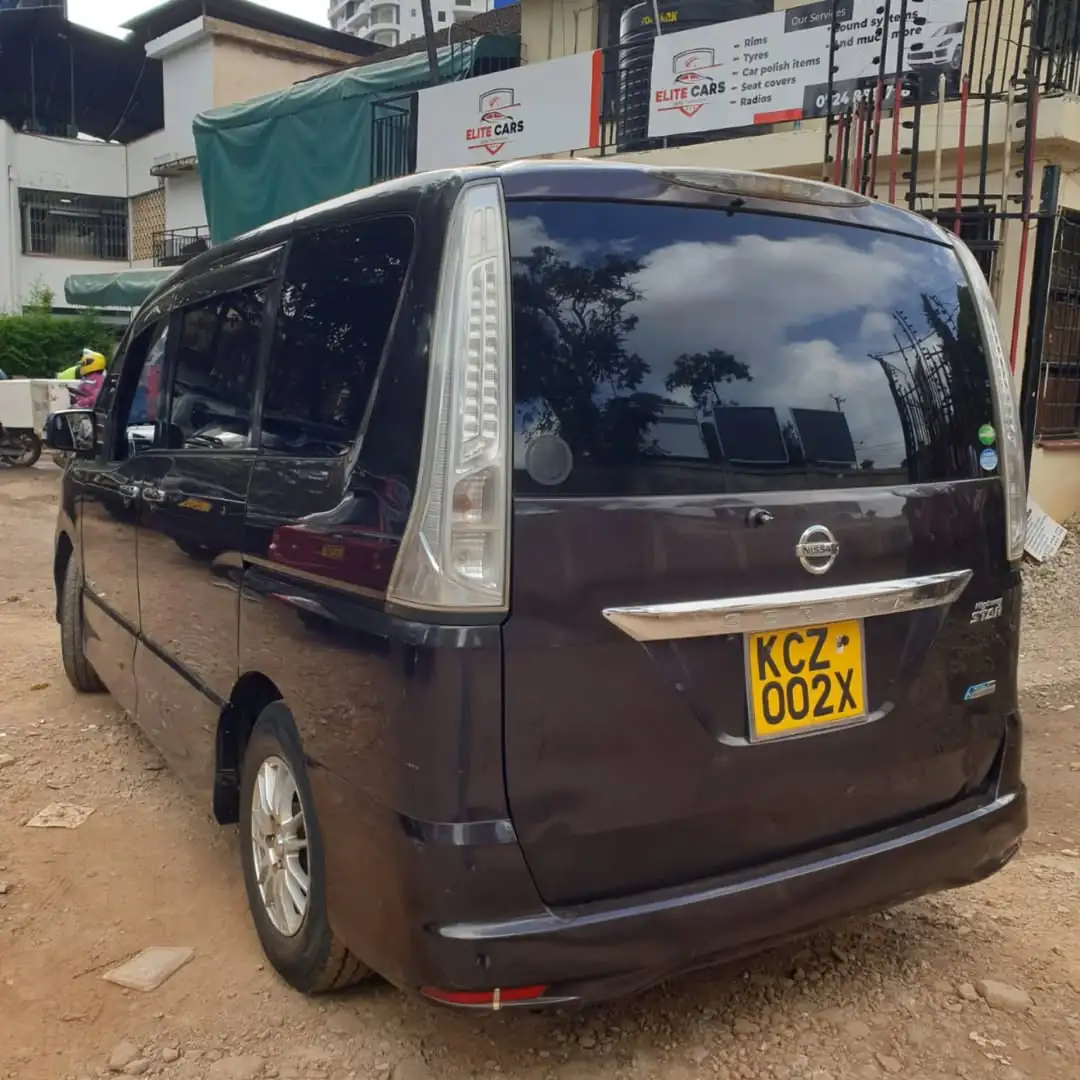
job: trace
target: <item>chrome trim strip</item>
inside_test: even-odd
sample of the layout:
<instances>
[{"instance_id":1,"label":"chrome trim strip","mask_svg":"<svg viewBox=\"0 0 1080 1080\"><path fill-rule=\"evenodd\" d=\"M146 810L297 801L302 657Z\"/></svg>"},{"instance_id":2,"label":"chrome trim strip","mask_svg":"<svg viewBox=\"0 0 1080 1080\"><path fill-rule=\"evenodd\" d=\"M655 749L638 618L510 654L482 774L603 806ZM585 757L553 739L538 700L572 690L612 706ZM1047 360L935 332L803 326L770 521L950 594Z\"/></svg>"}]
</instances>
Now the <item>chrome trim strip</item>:
<instances>
[{"instance_id":1,"label":"chrome trim strip","mask_svg":"<svg viewBox=\"0 0 1080 1080\"><path fill-rule=\"evenodd\" d=\"M958 598L973 576L971 569L878 582L740 597L650 605L606 608L601 612L606 619L636 641L647 642L769 631L813 624L920 610L950 605Z\"/></svg>"}]
</instances>

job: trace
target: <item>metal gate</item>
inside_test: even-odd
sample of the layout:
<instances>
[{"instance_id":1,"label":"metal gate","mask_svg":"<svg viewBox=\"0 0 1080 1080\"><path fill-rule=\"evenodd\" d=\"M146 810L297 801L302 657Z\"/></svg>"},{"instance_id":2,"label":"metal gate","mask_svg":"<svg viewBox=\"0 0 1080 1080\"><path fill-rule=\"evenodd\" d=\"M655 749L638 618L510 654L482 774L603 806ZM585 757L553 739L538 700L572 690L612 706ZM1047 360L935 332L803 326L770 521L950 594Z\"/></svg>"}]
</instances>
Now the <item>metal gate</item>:
<instances>
[{"instance_id":1,"label":"metal gate","mask_svg":"<svg viewBox=\"0 0 1080 1080\"><path fill-rule=\"evenodd\" d=\"M1035 391L1034 428L1040 440L1080 439L1080 212L1062 210L1057 220L1044 303L1043 327L1040 355L1028 357L1038 372Z\"/></svg>"},{"instance_id":2,"label":"metal gate","mask_svg":"<svg viewBox=\"0 0 1080 1080\"><path fill-rule=\"evenodd\" d=\"M828 84L823 178L924 214L962 237L974 251L990 283L1000 311L1012 313L1002 326L1005 347L1014 371L1021 353L1021 327L1025 298L1030 300L1026 338L1027 356L1020 402L1028 453L1037 432L1040 438L1080 438L1080 215L1058 213L1059 168L1044 167L1042 192L1034 190L1037 174L1035 151L1040 103L1048 97L1080 92L1080 3L1071 0L968 0L962 47L956 67L913 73L886 69L883 47L876 72L859 88ZM904 35L918 0L881 0L882 24L898 23L898 57L904 57ZM943 180L942 149L946 104L951 103L948 123L959 124L954 179ZM1019 244L1015 284L1005 282L1002 252L1011 234ZM830 72L835 55L842 0L834 0ZM1005 139L993 138L992 113L1005 121Z\"/></svg>"},{"instance_id":3,"label":"metal gate","mask_svg":"<svg viewBox=\"0 0 1080 1080\"><path fill-rule=\"evenodd\" d=\"M413 92L375 102L372 107L372 182L376 183L411 173L416 169L416 139L417 93Z\"/></svg>"}]
</instances>

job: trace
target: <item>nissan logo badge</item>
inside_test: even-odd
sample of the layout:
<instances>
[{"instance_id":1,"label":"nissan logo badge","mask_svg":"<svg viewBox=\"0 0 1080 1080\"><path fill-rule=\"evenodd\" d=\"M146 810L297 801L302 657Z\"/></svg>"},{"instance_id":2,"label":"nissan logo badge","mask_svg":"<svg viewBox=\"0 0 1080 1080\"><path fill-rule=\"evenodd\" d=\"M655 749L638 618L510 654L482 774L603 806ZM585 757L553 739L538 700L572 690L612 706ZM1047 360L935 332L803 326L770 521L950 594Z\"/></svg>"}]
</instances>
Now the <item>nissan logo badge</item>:
<instances>
[{"instance_id":1,"label":"nissan logo badge","mask_svg":"<svg viewBox=\"0 0 1080 1080\"><path fill-rule=\"evenodd\" d=\"M833 566L839 554L840 546L829 529L821 525L814 525L804 531L795 547L795 552L802 566L811 574L820 575L827 573Z\"/></svg>"}]
</instances>

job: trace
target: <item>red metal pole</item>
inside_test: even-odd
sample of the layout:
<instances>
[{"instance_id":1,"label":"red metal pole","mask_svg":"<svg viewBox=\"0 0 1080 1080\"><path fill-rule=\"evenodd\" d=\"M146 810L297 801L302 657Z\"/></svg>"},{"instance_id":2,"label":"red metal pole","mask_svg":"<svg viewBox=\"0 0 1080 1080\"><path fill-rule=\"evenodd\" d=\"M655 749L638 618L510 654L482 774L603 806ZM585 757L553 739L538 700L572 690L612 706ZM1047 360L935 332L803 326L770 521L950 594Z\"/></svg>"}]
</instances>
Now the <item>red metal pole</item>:
<instances>
[{"instance_id":1,"label":"red metal pole","mask_svg":"<svg viewBox=\"0 0 1080 1080\"><path fill-rule=\"evenodd\" d=\"M843 147L845 134L848 121L848 116L841 116L838 121L837 127L836 150L834 159L833 178L833 183L839 186L842 182L843 154Z\"/></svg>"},{"instance_id":2,"label":"red metal pole","mask_svg":"<svg viewBox=\"0 0 1080 1080\"><path fill-rule=\"evenodd\" d=\"M955 197L954 211L955 215L953 231L959 237L961 230L962 207L963 201L964 167L967 115L970 83L969 76L965 75L961 83L959 137L957 153Z\"/></svg>"},{"instance_id":3,"label":"red metal pole","mask_svg":"<svg viewBox=\"0 0 1080 1080\"><path fill-rule=\"evenodd\" d=\"M861 194L863 185L863 143L865 131L866 113L865 101L860 101L858 108L858 119L856 129L857 134L854 152L852 177L854 181L853 188Z\"/></svg>"},{"instance_id":4,"label":"red metal pole","mask_svg":"<svg viewBox=\"0 0 1080 1080\"><path fill-rule=\"evenodd\" d=\"M1033 82L1030 92L1030 102L1027 120L1028 127L1026 131L1027 149L1025 156L1023 188L1024 192L1021 217L1021 243L1018 262L1017 285L1014 304L1010 352L1010 369L1015 374L1019 340L1020 318L1024 289L1024 279L1029 238L1033 176L1035 159L1035 148L1039 102L1039 85ZM1000 257L1006 257L1003 250Z\"/></svg>"}]
</instances>

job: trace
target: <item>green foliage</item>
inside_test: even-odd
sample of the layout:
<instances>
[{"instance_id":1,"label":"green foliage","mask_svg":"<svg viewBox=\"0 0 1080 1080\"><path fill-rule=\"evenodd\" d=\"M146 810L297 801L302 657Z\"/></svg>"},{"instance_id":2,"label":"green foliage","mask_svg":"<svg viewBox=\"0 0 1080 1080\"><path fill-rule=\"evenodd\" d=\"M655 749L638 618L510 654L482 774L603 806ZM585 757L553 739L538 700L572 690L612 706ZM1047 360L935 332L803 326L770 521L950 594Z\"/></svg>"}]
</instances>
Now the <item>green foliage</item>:
<instances>
[{"instance_id":1,"label":"green foliage","mask_svg":"<svg viewBox=\"0 0 1080 1080\"><path fill-rule=\"evenodd\" d=\"M32 287L30 291L28 300L24 308L28 312L40 314L51 314L55 298L53 291L39 279Z\"/></svg>"},{"instance_id":2,"label":"green foliage","mask_svg":"<svg viewBox=\"0 0 1080 1080\"><path fill-rule=\"evenodd\" d=\"M50 313L51 297L47 297L48 289L43 289L40 294L34 293L23 314L0 314L0 368L10 377L51 377L77 362L83 348L89 347L110 357L115 343L114 333L91 313L70 317L59 317Z\"/></svg>"}]
</instances>

